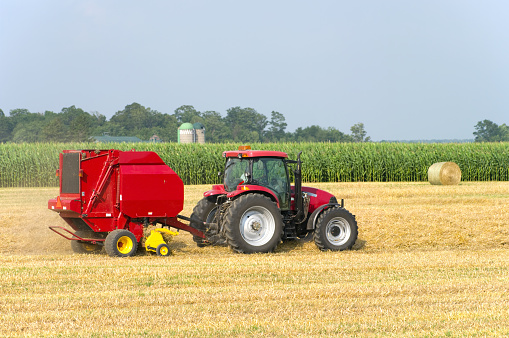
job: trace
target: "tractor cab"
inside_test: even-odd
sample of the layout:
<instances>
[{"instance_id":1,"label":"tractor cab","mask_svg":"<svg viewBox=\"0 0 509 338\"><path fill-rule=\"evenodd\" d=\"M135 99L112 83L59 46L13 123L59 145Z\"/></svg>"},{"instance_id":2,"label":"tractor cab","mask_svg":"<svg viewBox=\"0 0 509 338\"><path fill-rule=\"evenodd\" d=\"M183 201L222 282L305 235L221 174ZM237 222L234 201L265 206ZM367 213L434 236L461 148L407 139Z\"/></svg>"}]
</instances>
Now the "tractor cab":
<instances>
[{"instance_id":1,"label":"tractor cab","mask_svg":"<svg viewBox=\"0 0 509 338\"><path fill-rule=\"evenodd\" d=\"M237 191L244 192L247 190L261 189L266 191L275 197L281 210L290 210L290 193L291 195L289 176L286 160L287 156L285 153L274 151L253 151L249 149L243 148L243 150L225 152L224 155L227 158L225 166L224 179L224 189L229 193Z\"/></svg>"}]
</instances>

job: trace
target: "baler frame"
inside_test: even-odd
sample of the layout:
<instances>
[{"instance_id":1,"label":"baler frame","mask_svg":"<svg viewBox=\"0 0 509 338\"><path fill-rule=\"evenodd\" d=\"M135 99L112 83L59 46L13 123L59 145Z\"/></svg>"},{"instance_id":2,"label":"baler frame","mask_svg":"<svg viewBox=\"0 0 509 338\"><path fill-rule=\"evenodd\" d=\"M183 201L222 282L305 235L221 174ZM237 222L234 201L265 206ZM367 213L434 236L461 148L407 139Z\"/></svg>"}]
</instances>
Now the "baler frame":
<instances>
[{"instance_id":1,"label":"baler frame","mask_svg":"<svg viewBox=\"0 0 509 338\"><path fill-rule=\"evenodd\" d=\"M72 232L66 228L59 226L50 226L49 229L68 240L82 241L87 242L91 242L91 244L95 244L104 245L104 243L105 239L91 239L83 238L78 235L77 234ZM73 236L68 238L65 234L61 233L57 230L55 229L58 229L66 232Z\"/></svg>"}]
</instances>

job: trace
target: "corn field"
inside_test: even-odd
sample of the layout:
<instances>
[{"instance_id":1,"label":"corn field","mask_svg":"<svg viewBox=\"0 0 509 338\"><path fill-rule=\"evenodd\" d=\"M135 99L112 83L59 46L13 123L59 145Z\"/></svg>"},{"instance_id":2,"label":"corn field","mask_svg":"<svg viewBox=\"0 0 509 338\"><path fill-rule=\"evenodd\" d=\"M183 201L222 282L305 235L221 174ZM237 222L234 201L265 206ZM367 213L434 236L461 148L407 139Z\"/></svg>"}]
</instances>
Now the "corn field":
<instances>
[{"instance_id":1,"label":"corn field","mask_svg":"<svg viewBox=\"0 0 509 338\"><path fill-rule=\"evenodd\" d=\"M390 143L275 143L271 144L252 144L252 149L285 151L291 159L296 159L297 153L302 150L303 170L302 176L304 182L373 182L426 181L428 168L434 163L449 161L457 163L462 170L462 181L509 181L509 143L422 144ZM0 187L46 187L59 186L55 173L58 166L58 154L65 149L111 149L147 151L155 151L182 179L186 185L221 183L218 174L223 170L224 160L221 155L223 151L237 149L239 144L220 144L132 143L107 144L87 143L38 143L16 144L0 144Z\"/></svg>"}]
</instances>

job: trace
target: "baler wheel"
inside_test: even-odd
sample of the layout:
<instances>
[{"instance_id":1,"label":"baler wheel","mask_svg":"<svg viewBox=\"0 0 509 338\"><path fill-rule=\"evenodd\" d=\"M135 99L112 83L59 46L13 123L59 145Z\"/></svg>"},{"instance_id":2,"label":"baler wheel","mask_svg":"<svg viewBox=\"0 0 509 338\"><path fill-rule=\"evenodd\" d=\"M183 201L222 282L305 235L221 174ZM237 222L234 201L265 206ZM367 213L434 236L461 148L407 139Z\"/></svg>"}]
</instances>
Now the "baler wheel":
<instances>
[{"instance_id":1,"label":"baler wheel","mask_svg":"<svg viewBox=\"0 0 509 338\"><path fill-rule=\"evenodd\" d=\"M283 224L280 211L276 204L270 199L260 194L251 193L235 199L227 212L224 226L228 244L231 249L239 253L266 253L274 251L278 244L280 243L283 232Z\"/></svg>"},{"instance_id":2,"label":"baler wheel","mask_svg":"<svg viewBox=\"0 0 509 338\"><path fill-rule=\"evenodd\" d=\"M354 215L342 208L329 208L321 214L317 221L314 233L314 240L316 245L320 250L325 251L329 250L336 251L351 249L357 240L358 232L357 222Z\"/></svg>"},{"instance_id":3,"label":"baler wheel","mask_svg":"<svg viewBox=\"0 0 509 338\"><path fill-rule=\"evenodd\" d=\"M137 244L136 238L133 233L127 230L123 229L118 229L109 233L105 241L105 250L109 256L126 257L130 257L136 253L138 242Z\"/></svg>"},{"instance_id":4,"label":"baler wheel","mask_svg":"<svg viewBox=\"0 0 509 338\"><path fill-rule=\"evenodd\" d=\"M158 246L156 249L156 254L159 256L169 256L171 252L168 246L168 245L163 243L163 244L158 245Z\"/></svg>"},{"instance_id":5,"label":"baler wheel","mask_svg":"<svg viewBox=\"0 0 509 338\"><path fill-rule=\"evenodd\" d=\"M98 244L94 244L85 242L81 242L76 240L72 240L71 243L71 247L73 251L74 252L80 254L95 254L99 253L102 249L102 246ZM82 238L94 238L90 236L94 233L84 231L78 231L74 234Z\"/></svg>"}]
</instances>

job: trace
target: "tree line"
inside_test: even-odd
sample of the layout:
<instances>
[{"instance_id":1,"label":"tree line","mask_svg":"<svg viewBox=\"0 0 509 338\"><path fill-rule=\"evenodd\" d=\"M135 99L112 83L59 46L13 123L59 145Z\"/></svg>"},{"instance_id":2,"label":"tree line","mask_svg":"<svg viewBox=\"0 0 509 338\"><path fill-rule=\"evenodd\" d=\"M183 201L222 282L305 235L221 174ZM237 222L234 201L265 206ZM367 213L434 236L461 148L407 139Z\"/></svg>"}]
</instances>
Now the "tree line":
<instances>
[{"instance_id":1,"label":"tree line","mask_svg":"<svg viewBox=\"0 0 509 338\"><path fill-rule=\"evenodd\" d=\"M499 125L489 120L484 120L478 122L475 127L476 131L474 133L476 142L500 142L509 141L509 127L505 124Z\"/></svg>"},{"instance_id":2,"label":"tree line","mask_svg":"<svg viewBox=\"0 0 509 338\"><path fill-rule=\"evenodd\" d=\"M12 109L7 117L0 108L0 142L88 142L92 136L100 136L106 134L113 136L134 136L147 141L151 136L156 135L166 142L176 142L178 138L178 127L183 123L201 123L205 126L207 143L239 142L365 142L370 141L362 123L357 123L350 128L350 134L344 133L333 127L323 128L316 125L298 128L293 132L288 132L285 115L272 110L270 119L251 108L231 107L224 117L216 111L199 112L192 105L184 105L177 108L173 114L165 114L133 102L114 114L109 121L104 115L97 112L90 113L74 106L63 108L58 114L48 110L43 113L33 113L26 109ZM483 120L476 123L474 134L476 142L494 142L509 141L509 127L505 124L499 125L489 120Z\"/></svg>"},{"instance_id":3,"label":"tree line","mask_svg":"<svg viewBox=\"0 0 509 338\"><path fill-rule=\"evenodd\" d=\"M252 108L233 107L227 110L227 114L223 117L220 113L213 111L200 112L190 105L184 105L177 108L173 114L165 114L134 102L114 114L109 120L103 115L97 112L90 113L74 106L63 108L58 114L48 110L43 113L33 113L26 109L12 109L7 117L0 108L0 142L86 142L93 136L101 136L105 134L112 136L135 136L143 140L148 140L151 136L156 135L166 142L177 142L178 128L182 123L201 123L205 126L207 143L235 142L363 142L370 141L362 123L358 123L350 128L351 134L346 134L333 127L324 128L314 125L306 127L299 127L293 132L286 131L287 125L284 115L272 110L270 119Z\"/></svg>"}]
</instances>

